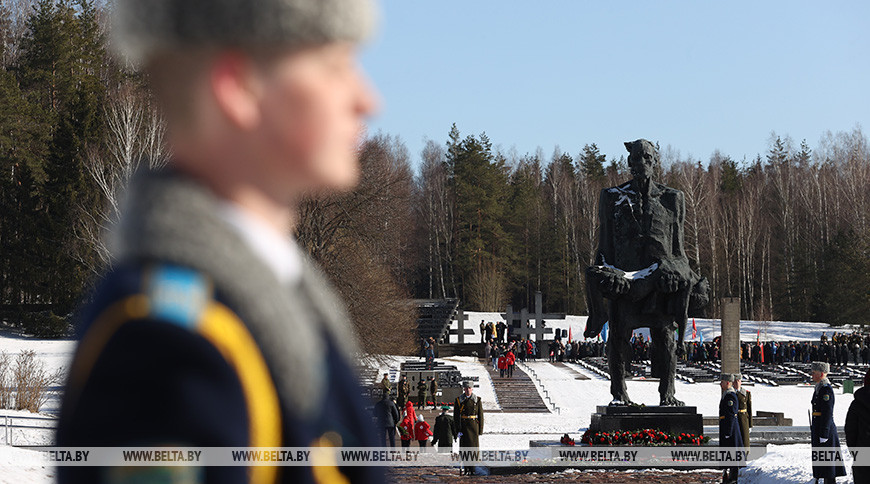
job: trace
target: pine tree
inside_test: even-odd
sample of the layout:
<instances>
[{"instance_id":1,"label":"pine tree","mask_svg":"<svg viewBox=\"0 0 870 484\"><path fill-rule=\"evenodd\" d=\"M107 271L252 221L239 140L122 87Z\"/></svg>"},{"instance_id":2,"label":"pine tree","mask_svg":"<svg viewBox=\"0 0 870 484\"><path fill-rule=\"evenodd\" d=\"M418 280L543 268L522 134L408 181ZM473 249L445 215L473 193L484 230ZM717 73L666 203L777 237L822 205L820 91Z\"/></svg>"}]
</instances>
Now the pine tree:
<instances>
[{"instance_id":1,"label":"pine tree","mask_svg":"<svg viewBox=\"0 0 870 484\"><path fill-rule=\"evenodd\" d=\"M823 321L836 324L870 324L870 233L860 234L851 229L838 234L827 248L824 256L828 266L820 275L820 294L816 301L818 318Z\"/></svg>"},{"instance_id":2,"label":"pine tree","mask_svg":"<svg viewBox=\"0 0 870 484\"><path fill-rule=\"evenodd\" d=\"M44 160L49 139L49 126L44 120L44 112L29 102L19 88L15 76L4 67L0 66L0 214L0 244L4 248L0 253L0 303L17 304L32 302L44 285L45 279L41 269L36 245L40 221L39 213L42 202L39 195L46 178ZM6 46L0 46L0 55L5 54L1 51ZM19 321L12 319L13 325Z\"/></svg>"},{"instance_id":3,"label":"pine tree","mask_svg":"<svg viewBox=\"0 0 870 484\"><path fill-rule=\"evenodd\" d=\"M39 0L27 21L28 30L22 42L22 56L17 72L20 83L27 96L43 113L40 117L51 125L47 152L42 164L45 175L44 183L36 188L36 195L39 200L38 221L34 226L34 245L38 252L33 261L42 275L40 300L55 304L55 314L67 314L77 302L89 279L88 267L93 267L94 253L77 235L99 202L97 186L87 174L85 159L90 149L98 149L102 137L105 90L100 75L105 53L93 3L86 0Z\"/></svg>"},{"instance_id":4,"label":"pine tree","mask_svg":"<svg viewBox=\"0 0 870 484\"><path fill-rule=\"evenodd\" d=\"M595 143L584 145L582 156L579 161L581 174L589 180L596 182L602 182L606 177L604 165L607 156L599 153L599 149Z\"/></svg>"},{"instance_id":5,"label":"pine tree","mask_svg":"<svg viewBox=\"0 0 870 484\"><path fill-rule=\"evenodd\" d=\"M733 194L740 191L742 184L742 174L736 162L727 156L721 161L721 172L720 190L727 194Z\"/></svg>"},{"instance_id":6,"label":"pine tree","mask_svg":"<svg viewBox=\"0 0 870 484\"><path fill-rule=\"evenodd\" d=\"M506 228L512 245L510 262L511 294L510 301L516 308L533 307L535 292L542 289L543 272L545 263L545 238L552 233L550 219L546 215L541 159L531 156L522 158L510 179L509 195L507 203L509 216L506 221Z\"/></svg>"},{"instance_id":7,"label":"pine tree","mask_svg":"<svg viewBox=\"0 0 870 484\"><path fill-rule=\"evenodd\" d=\"M481 300L482 284L502 285L497 279L503 277L504 261L509 245L504 229L505 204L507 192L507 172L504 159L493 154L491 144L486 135L469 136L460 141L459 132L455 125L451 128L447 149L447 161L451 187L456 197L456 215L454 221L456 252L456 273L460 275L460 296L476 308L498 310L498 299L507 295L494 296L486 301ZM474 282L475 291L470 291Z\"/></svg>"}]
</instances>

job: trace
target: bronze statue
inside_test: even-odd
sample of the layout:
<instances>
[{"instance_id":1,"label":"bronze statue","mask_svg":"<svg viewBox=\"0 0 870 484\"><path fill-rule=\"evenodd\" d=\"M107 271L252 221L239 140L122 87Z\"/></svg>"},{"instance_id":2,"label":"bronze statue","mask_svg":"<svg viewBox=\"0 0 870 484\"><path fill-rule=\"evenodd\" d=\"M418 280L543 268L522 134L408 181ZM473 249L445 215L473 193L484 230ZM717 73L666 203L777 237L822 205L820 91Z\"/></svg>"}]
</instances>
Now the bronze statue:
<instances>
[{"instance_id":1,"label":"bronze statue","mask_svg":"<svg viewBox=\"0 0 870 484\"><path fill-rule=\"evenodd\" d=\"M646 327L650 328L652 374L659 379L660 405L684 405L674 397L674 382L677 351L682 352L689 306L700 307L707 303L708 282L692 270L683 247L685 205L683 192L655 182L651 179L659 159L655 146L646 139L624 143L629 153L628 163L633 179L626 184L602 190L599 203L600 237L595 264L586 270L586 283L589 317L584 335L588 338L599 334L605 322L610 321L607 350L613 400L610 405L630 405L625 383L632 359L631 336L636 328ZM679 342L675 341L674 330L679 330Z\"/></svg>"}]
</instances>

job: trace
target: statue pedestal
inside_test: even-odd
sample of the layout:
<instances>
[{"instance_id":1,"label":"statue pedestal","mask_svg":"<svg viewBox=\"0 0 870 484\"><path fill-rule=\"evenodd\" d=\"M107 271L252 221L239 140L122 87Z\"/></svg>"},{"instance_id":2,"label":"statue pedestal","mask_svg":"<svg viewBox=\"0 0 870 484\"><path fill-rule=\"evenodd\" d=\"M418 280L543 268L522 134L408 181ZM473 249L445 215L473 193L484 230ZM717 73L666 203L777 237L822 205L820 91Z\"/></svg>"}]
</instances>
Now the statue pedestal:
<instances>
[{"instance_id":1,"label":"statue pedestal","mask_svg":"<svg viewBox=\"0 0 870 484\"><path fill-rule=\"evenodd\" d=\"M689 433L699 435L703 434L703 416L697 412L696 407L656 406L639 407L627 406L597 406L597 412L592 415L589 429L594 432L602 431L607 432L646 429L657 429L670 434Z\"/></svg>"}]
</instances>

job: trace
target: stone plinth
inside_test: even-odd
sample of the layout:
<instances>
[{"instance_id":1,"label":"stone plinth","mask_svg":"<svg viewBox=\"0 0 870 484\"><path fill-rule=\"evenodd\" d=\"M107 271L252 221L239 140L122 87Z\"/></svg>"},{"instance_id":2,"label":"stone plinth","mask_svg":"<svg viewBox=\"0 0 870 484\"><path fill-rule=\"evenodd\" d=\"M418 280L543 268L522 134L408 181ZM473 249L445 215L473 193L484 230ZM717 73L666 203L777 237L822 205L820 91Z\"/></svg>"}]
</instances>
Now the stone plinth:
<instances>
[{"instance_id":1,"label":"stone plinth","mask_svg":"<svg viewBox=\"0 0 870 484\"><path fill-rule=\"evenodd\" d=\"M703 434L703 416L697 412L697 407L655 406L642 407L624 406L597 406L597 412L592 415L589 429L594 432L601 431L607 432L646 429L657 429L667 433L690 433L698 435Z\"/></svg>"},{"instance_id":2,"label":"stone plinth","mask_svg":"<svg viewBox=\"0 0 870 484\"><path fill-rule=\"evenodd\" d=\"M722 299L721 336L720 343L721 349L720 353L721 363L721 371L727 373L740 373L740 308L741 302L740 298L734 297L727 297Z\"/></svg>"}]
</instances>

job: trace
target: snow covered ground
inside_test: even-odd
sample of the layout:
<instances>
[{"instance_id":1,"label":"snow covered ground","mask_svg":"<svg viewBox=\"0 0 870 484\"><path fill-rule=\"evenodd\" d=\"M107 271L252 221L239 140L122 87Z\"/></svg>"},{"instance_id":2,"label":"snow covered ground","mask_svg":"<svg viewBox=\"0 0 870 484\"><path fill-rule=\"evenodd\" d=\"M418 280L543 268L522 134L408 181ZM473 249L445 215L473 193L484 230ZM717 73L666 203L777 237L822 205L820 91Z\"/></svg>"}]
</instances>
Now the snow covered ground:
<instances>
[{"instance_id":1,"label":"snow covered ground","mask_svg":"<svg viewBox=\"0 0 870 484\"><path fill-rule=\"evenodd\" d=\"M802 322L755 321L741 321L740 332L742 341L755 341L759 339L763 341L819 341L820 336L824 333L829 337L835 332L851 331L850 327L832 327L826 323ZM586 340L583 336L586 324L587 316L577 316L569 315L563 320L545 319L545 327L569 331L574 340ZM721 319L694 319L698 334L691 338L691 331L692 319L690 319L686 337L687 341L697 341L703 338L706 342L721 334ZM470 342L480 341L480 331L479 326L481 322L490 322L497 323L505 320L503 313L483 312L469 312L464 313L469 316L464 328L474 330L474 336L467 335L465 341ZM450 329L458 329L458 324L455 320L450 323ZM450 342L457 342L457 335L450 335ZM638 332L648 336L648 329L639 329ZM546 338L551 339L552 335Z\"/></svg>"},{"instance_id":2,"label":"snow covered ground","mask_svg":"<svg viewBox=\"0 0 870 484\"><path fill-rule=\"evenodd\" d=\"M46 403L37 416L28 411L0 410L0 462L14 462L34 452L33 451L6 445L7 434L14 445L51 445L53 438L53 430L25 429L10 427L8 434L5 425L7 416L11 425L25 425L35 427L52 427L55 423L51 420L38 420L31 417L40 417L53 418L59 411L62 396L60 390L77 342L68 339L54 340L35 339L18 335L8 331L0 325L0 352L14 357L24 351L34 351L48 373L60 371L61 379L53 388ZM54 481L55 468L51 466L24 467L3 465L0 471L0 484L39 483L49 483Z\"/></svg>"},{"instance_id":3,"label":"snow covered ground","mask_svg":"<svg viewBox=\"0 0 870 484\"><path fill-rule=\"evenodd\" d=\"M568 364L571 368L588 376L590 380L579 380L568 370L554 366L544 361L526 363L534 370L561 413L537 414L489 412L485 419L485 432L481 437L481 446L486 449L517 449L528 448L530 440L557 440L565 433L578 440L587 427L596 406L610 402L609 381L585 370L580 365ZM768 445L767 454L741 471L741 482L758 483L797 483L812 482L809 444ZM753 397L754 410L782 412L798 426L808 426L807 413L814 387L804 385L775 387L760 385L746 385ZM697 407L699 412L706 416L717 416L720 390L716 383L693 384L676 381L676 395L688 405ZM476 391L485 402L493 392L489 375L474 358L457 358L438 359L457 366L464 374L474 374L481 378L481 389ZM634 401L650 405L658 404L658 381L634 381L627 382L629 394ZM842 427L853 395L836 391L835 423ZM396 365L407 358L395 358ZM493 408L493 404L486 404L486 408Z\"/></svg>"},{"instance_id":4,"label":"snow covered ground","mask_svg":"<svg viewBox=\"0 0 870 484\"><path fill-rule=\"evenodd\" d=\"M577 440L588 425L595 407L609 402L609 382L575 365L570 367L589 376L590 380L577 380L571 372L544 362L530 363L554 402L560 409L560 413L536 414L499 413L491 380L487 371L474 357L452 357L439 360L455 366L465 375L478 376L481 386L475 390L482 398L488 413L485 420L485 432L481 439L482 446L487 449L527 448L530 440L556 440L566 432ZM743 470L742 479L752 483L787 483L811 481L808 445L768 446L768 454ZM758 385L748 387L753 394L754 410L782 411L799 426L807 425L807 411L813 387L805 386L770 387ZM76 342L68 340L41 340L0 333L0 352L15 354L25 350L34 350L49 370L67 369ZM677 397L698 408L703 415L712 416L718 413L719 388L714 384L691 384L677 381ZM7 467L0 470L0 483L35 483L52 482L55 471L50 467ZM639 403L656 404L658 399L656 381L628 381L629 396ZM16 445L45 443L45 431L20 431L12 438ZM836 391L835 422L842 427L852 396ZM9 462L31 451L0 444L0 462ZM788 339L806 338L814 339L827 327L806 323L801 330ZM382 357L376 365L381 373L397 368L407 357ZM59 409L60 395L55 395L42 413L49 417ZM585 321L576 317L568 319L574 335L580 332ZM29 416L28 412L0 411L0 415Z\"/></svg>"}]
</instances>

